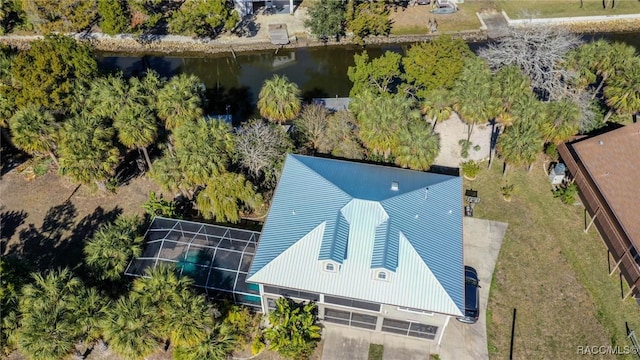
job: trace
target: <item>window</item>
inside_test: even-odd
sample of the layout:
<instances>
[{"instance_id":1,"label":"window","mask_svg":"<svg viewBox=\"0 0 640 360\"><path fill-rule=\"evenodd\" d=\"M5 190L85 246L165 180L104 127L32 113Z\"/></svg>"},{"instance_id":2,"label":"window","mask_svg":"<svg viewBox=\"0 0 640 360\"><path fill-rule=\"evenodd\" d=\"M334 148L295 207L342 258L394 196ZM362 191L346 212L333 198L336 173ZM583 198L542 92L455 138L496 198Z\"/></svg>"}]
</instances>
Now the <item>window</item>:
<instances>
[{"instance_id":1,"label":"window","mask_svg":"<svg viewBox=\"0 0 640 360\"><path fill-rule=\"evenodd\" d=\"M382 280L386 281L387 279L387 273L384 271L378 271L376 275L376 277L378 280Z\"/></svg>"},{"instance_id":2,"label":"window","mask_svg":"<svg viewBox=\"0 0 640 360\"><path fill-rule=\"evenodd\" d=\"M380 312L380 304L372 303L361 301L325 295L324 298L324 302L326 303L339 305L349 307L363 309L371 311Z\"/></svg>"},{"instance_id":3,"label":"window","mask_svg":"<svg viewBox=\"0 0 640 360\"><path fill-rule=\"evenodd\" d=\"M287 297L297 298L301 299L317 301L319 300L319 294L310 293L302 291L288 289L269 286L264 285L263 288L265 293L275 294Z\"/></svg>"},{"instance_id":4,"label":"window","mask_svg":"<svg viewBox=\"0 0 640 360\"><path fill-rule=\"evenodd\" d=\"M324 265L324 270L328 272L336 272L336 265L334 263L330 262L325 262Z\"/></svg>"}]
</instances>

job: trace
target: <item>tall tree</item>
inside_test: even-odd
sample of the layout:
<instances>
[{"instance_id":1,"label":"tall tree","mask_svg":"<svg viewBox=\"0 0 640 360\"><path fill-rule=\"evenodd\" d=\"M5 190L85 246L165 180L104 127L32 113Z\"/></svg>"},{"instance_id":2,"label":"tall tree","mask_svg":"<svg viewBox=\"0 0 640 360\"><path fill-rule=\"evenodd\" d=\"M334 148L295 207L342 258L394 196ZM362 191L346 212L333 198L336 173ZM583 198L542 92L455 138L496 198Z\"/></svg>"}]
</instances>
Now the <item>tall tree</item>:
<instances>
[{"instance_id":1,"label":"tall tree","mask_svg":"<svg viewBox=\"0 0 640 360\"><path fill-rule=\"evenodd\" d=\"M460 116L463 121L468 125L467 140L468 143L475 125L479 123L483 124L493 118L497 100L492 93L492 74L484 61L480 58L476 57L472 57L467 60L461 74L459 79L454 86L453 93L455 97L455 103L453 107Z\"/></svg>"},{"instance_id":2,"label":"tall tree","mask_svg":"<svg viewBox=\"0 0 640 360\"><path fill-rule=\"evenodd\" d=\"M23 4L23 8L27 14L30 22L41 32L45 33L52 32L78 32L87 29L92 23L96 15L96 11L95 0L60 0L56 1L40 0L22 0Z\"/></svg>"},{"instance_id":3,"label":"tall tree","mask_svg":"<svg viewBox=\"0 0 640 360\"><path fill-rule=\"evenodd\" d=\"M153 144L157 137L158 131L158 127L155 115L147 107L141 106L127 106L120 111L113 124L117 131L118 141L129 149L137 148L143 152L148 167L150 170L152 166L147 149L149 145Z\"/></svg>"},{"instance_id":4,"label":"tall tree","mask_svg":"<svg viewBox=\"0 0 640 360\"><path fill-rule=\"evenodd\" d=\"M582 116L580 107L574 102L568 99L546 103L546 114L540 130L546 142L549 142L558 145L569 140L578 133L580 121Z\"/></svg>"},{"instance_id":5,"label":"tall tree","mask_svg":"<svg viewBox=\"0 0 640 360\"><path fill-rule=\"evenodd\" d=\"M396 164L404 168L409 168L415 170L428 170L438 155L440 148L440 139L439 135L433 132L428 125L421 121L411 121L406 128L401 129L399 136L399 145L393 154L395 159Z\"/></svg>"},{"instance_id":6,"label":"tall tree","mask_svg":"<svg viewBox=\"0 0 640 360\"><path fill-rule=\"evenodd\" d=\"M612 77L609 83L604 90L604 94L606 103L611 109L605 118L605 122L613 111L622 114L626 114L633 115L640 111L640 57L635 57L633 61L629 63L629 68L624 71L619 73Z\"/></svg>"},{"instance_id":7,"label":"tall tree","mask_svg":"<svg viewBox=\"0 0 640 360\"><path fill-rule=\"evenodd\" d=\"M298 134L302 143L311 149L318 150L321 143L326 141L329 114L325 107L319 104L309 104L304 106L299 118L294 121L294 127L296 134Z\"/></svg>"},{"instance_id":8,"label":"tall tree","mask_svg":"<svg viewBox=\"0 0 640 360\"><path fill-rule=\"evenodd\" d=\"M127 217L119 216L115 222L104 226L97 231L92 238L88 240L84 247L85 261L88 266L94 270L96 277L102 280L117 280L121 278L130 260L141 255L143 238L140 230L141 222L139 218L135 217Z\"/></svg>"},{"instance_id":9,"label":"tall tree","mask_svg":"<svg viewBox=\"0 0 640 360\"><path fill-rule=\"evenodd\" d=\"M567 96L567 85L572 82L573 73L563 68L562 64L567 53L582 42L579 36L557 28L540 26L538 27L531 27L512 29L510 36L501 38L500 42L492 43L479 51L479 55L487 61L492 69L496 70L507 65L517 65L531 80L531 85L539 98L546 101L559 99Z\"/></svg>"},{"instance_id":10,"label":"tall tree","mask_svg":"<svg viewBox=\"0 0 640 360\"><path fill-rule=\"evenodd\" d=\"M346 7L344 1L319 1L312 4L308 10L308 18L305 22L305 26L310 29L311 33L321 40L325 42L330 38L335 38L337 42L340 37L344 35L346 16Z\"/></svg>"},{"instance_id":11,"label":"tall tree","mask_svg":"<svg viewBox=\"0 0 640 360\"><path fill-rule=\"evenodd\" d=\"M237 137L236 142L237 160L240 166L247 171L250 178L257 184L266 189L271 189L275 187L278 177L283 165L286 153L293 150L293 145L287 133L283 130L281 126L266 123L261 120L254 120L246 123L240 128L236 130Z\"/></svg>"},{"instance_id":12,"label":"tall tree","mask_svg":"<svg viewBox=\"0 0 640 360\"><path fill-rule=\"evenodd\" d=\"M94 116L88 116L83 114L74 117L67 122L62 131L62 138L59 149L60 157L60 173L71 178L75 182L88 185L94 183L102 190L106 190L105 180L112 176L119 161L119 150L113 145L114 129L105 125L102 120Z\"/></svg>"},{"instance_id":13,"label":"tall tree","mask_svg":"<svg viewBox=\"0 0 640 360\"><path fill-rule=\"evenodd\" d=\"M226 222L237 223L240 219L239 213L243 208L250 209L256 208L259 202L259 197L255 192L254 187L242 174L228 173L224 173L213 178L209 181L204 189L198 193L195 204L205 219L213 219L218 222Z\"/></svg>"},{"instance_id":14,"label":"tall tree","mask_svg":"<svg viewBox=\"0 0 640 360\"><path fill-rule=\"evenodd\" d=\"M447 120L451 117L453 110L452 106L454 102L453 95L451 92L445 89L437 89L427 93L422 104L422 112L433 122L433 126L432 130L435 130L436 124Z\"/></svg>"},{"instance_id":15,"label":"tall tree","mask_svg":"<svg viewBox=\"0 0 640 360\"><path fill-rule=\"evenodd\" d=\"M24 285L19 304L19 310L22 315L17 343L20 352L34 359L45 359L62 358L71 352L76 341L80 335L77 325L77 314L71 307L75 298L79 296L82 285L81 281L77 278L67 269L49 271L44 274L33 274L33 284Z\"/></svg>"},{"instance_id":16,"label":"tall tree","mask_svg":"<svg viewBox=\"0 0 640 360\"><path fill-rule=\"evenodd\" d=\"M269 342L269 348L276 351L284 357L292 359L301 359L308 358L311 354L316 346L321 336L321 328L316 324L315 303L297 303L290 299L286 298L280 298L276 300L276 308L268 313L270 327L265 330L265 337Z\"/></svg>"},{"instance_id":17,"label":"tall tree","mask_svg":"<svg viewBox=\"0 0 640 360\"><path fill-rule=\"evenodd\" d=\"M76 82L89 82L97 72L97 63L93 56L91 48L87 45L80 43L69 37L58 35L50 35L41 40L33 41L29 50L20 52L15 58L11 70L14 88L16 105L20 107L32 104L57 112L66 112L70 106L72 91Z\"/></svg>"},{"instance_id":18,"label":"tall tree","mask_svg":"<svg viewBox=\"0 0 640 360\"><path fill-rule=\"evenodd\" d=\"M113 306L109 308L106 319L103 325L104 337L109 344L110 348L120 355L131 359L144 357L149 355L159 348L159 339L157 336L157 319L158 315L155 308L148 302L130 298L119 298Z\"/></svg>"},{"instance_id":19,"label":"tall tree","mask_svg":"<svg viewBox=\"0 0 640 360\"><path fill-rule=\"evenodd\" d=\"M385 2L371 1L360 2L356 0L350 0L347 6L346 21L346 26L353 33L356 43L364 44L364 39L369 36L388 35L391 29L391 22L389 18L389 10Z\"/></svg>"},{"instance_id":20,"label":"tall tree","mask_svg":"<svg viewBox=\"0 0 640 360\"><path fill-rule=\"evenodd\" d=\"M44 154L49 155L57 167L58 162L54 152L57 146L57 138L58 132L57 125L54 118L48 111L40 109L35 105L29 105L17 111L9 120L9 124L13 136L12 141L14 145L32 155Z\"/></svg>"},{"instance_id":21,"label":"tall tree","mask_svg":"<svg viewBox=\"0 0 640 360\"><path fill-rule=\"evenodd\" d=\"M172 78L158 91L157 98L157 113L159 117L165 121L165 126L169 129L174 129L186 123L194 123L203 116L203 112L202 108L205 88L201 81L194 75L181 74Z\"/></svg>"},{"instance_id":22,"label":"tall tree","mask_svg":"<svg viewBox=\"0 0 640 360\"><path fill-rule=\"evenodd\" d=\"M375 155L384 157L385 161L389 159L391 154L395 152L400 143L400 131L408 125L412 121L417 121L421 120L421 115L419 111L414 108L415 104L413 101L401 95L387 96L378 97L370 92L366 91L355 97L350 105L350 109L354 112L359 130L358 135L363 144Z\"/></svg>"},{"instance_id":23,"label":"tall tree","mask_svg":"<svg viewBox=\"0 0 640 360\"><path fill-rule=\"evenodd\" d=\"M472 53L465 41L461 39L451 38L453 37L445 35L438 37L431 41L415 44L408 50L406 55L402 60L404 71L403 77L411 84L415 87L415 93L420 98L426 98L427 93L437 89L450 89L460 75L466 58L470 57Z\"/></svg>"},{"instance_id":24,"label":"tall tree","mask_svg":"<svg viewBox=\"0 0 640 360\"><path fill-rule=\"evenodd\" d=\"M297 117L301 109L300 90L297 84L289 81L286 76L280 76L276 74L271 79L267 79L263 84L258 97L258 101L257 105L261 116L271 121L281 124Z\"/></svg>"},{"instance_id":25,"label":"tall tree","mask_svg":"<svg viewBox=\"0 0 640 360\"><path fill-rule=\"evenodd\" d=\"M508 169L510 165L518 166L523 165L531 165L542 151L543 145L542 137L537 127L525 121L516 121L513 125L506 128L503 133L498 139L497 144L497 150L504 159L504 163L503 176L507 174Z\"/></svg>"},{"instance_id":26,"label":"tall tree","mask_svg":"<svg viewBox=\"0 0 640 360\"><path fill-rule=\"evenodd\" d=\"M347 110L340 110L329 117L326 140L319 143L319 151L325 153L331 153L333 156L351 159L365 159L365 151L357 135L358 131L355 118L353 113Z\"/></svg>"},{"instance_id":27,"label":"tall tree","mask_svg":"<svg viewBox=\"0 0 640 360\"><path fill-rule=\"evenodd\" d=\"M128 10L127 2L122 0L98 0L98 14L100 17L99 25L102 32L111 35L123 33L128 30L131 22L131 16Z\"/></svg>"},{"instance_id":28,"label":"tall tree","mask_svg":"<svg viewBox=\"0 0 640 360\"><path fill-rule=\"evenodd\" d=\"M381 57L370 59L366 50L360 54L354 54L354 66L350 66L347 72L349 79L354 83L349 96L353 97L361 93L366 90L379 94L396 93L395 86L401 76L401 63L402 55L391 51L386 51Z\"/></svg>"},{"instance_id":29,"label":"tall tree","mask_svg":"<svg viewBox=\"0 0 640 360\"><path fill-rule=\"evenodd\" d=\"M214 38L218 36L224 30L229 31L233 30L241 20L239 14L234 8L234 3L230 0L186 0L181 4L179 9L173 13L169 23L170 33L201 37L206 36Z\"/></svg>"}]
</instances>

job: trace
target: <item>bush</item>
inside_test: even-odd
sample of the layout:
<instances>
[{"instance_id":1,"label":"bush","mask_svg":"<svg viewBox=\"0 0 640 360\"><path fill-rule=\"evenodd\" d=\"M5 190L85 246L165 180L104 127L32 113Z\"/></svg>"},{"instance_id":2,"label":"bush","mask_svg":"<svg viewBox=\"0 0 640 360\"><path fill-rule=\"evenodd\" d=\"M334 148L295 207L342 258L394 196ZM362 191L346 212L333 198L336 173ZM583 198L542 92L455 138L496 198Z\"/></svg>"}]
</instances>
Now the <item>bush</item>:
<instances>
[{"instance_id":1,"label":"bush","mask_svg":"<svg viewBox=\"0 0 640 360\"><path fill-rule=\"evenodd\" d=\"M565 204L573 204L578 191L577 185L573 182L567 183L557 188L552 190L554 198L559 198Z\"/></svg>"},{"instance_id":2,"label":"bush","mask_svg":"<svg viewBox=\"0 0 640 360\"><path fill-rule=\"evenodd\" d=\"M264 350L265 346L265 345L261 337L262 336L255 336L253 340L251 346L251 351L252 355L256 355L260 353Z\"/></svg>"},{"instance_id":3,"label":"bush","mask_svg":"<svg viewBox=\"0 0 640 360\"><path fill-rule=\"evenodd\" d=\"M513 192L514 188L514 184L509 184L508 182L500 189L502 190L502 194L505 199L509 199L511 196Z\"/></svg>"},{"instance_id":4,"label":"bush","mask_svg":"<svg viewBox=\"0 0 640 360\"><path fill-rule=\"evenodd\" d=\"M461 163L461 169L464 176L468 179L473 180L478 174L480 170L480 167L479 162L473 161L474 160L471 160Z\"/></svg>"},{"instance_id":5,"label":"bush","mask_svg":"<svg viewBox=\"0 0 640 360\"><path fill-rule=\"evenodd\" d=\"M258 330L258 324L257 317L250 312L248 308L236 305L232 305L228 310L226 316L223 321L224 326L234 335L237 337L239 343L238 347L243 347L252 336ZM252 344L252 351L255 344L255 338Z\"/></svg>"},{"instance_id":6,"label":"bush","mask_svg":"<svg viewBox=\"0 0 640 360\"><path fill-rule=\"evenodd\" d=\"M179 218L176 209L176 201L171 201L165 200L161 193L158 198L155 192L149 192L149 197L147 201L142 205L145 211L148 215L152 217L157 216L161 216L171 218Z\"/></svg>"},{"instance_id":7,"label":"bush","mask_svg":"<svg viewBox=\"0 0 640 360\"><path fill-rule=\"evenodd\" d=\"M98 13L100 17L99 25L102 32L111 35L119 34L127 31L131 22L130 15L127 8L126 3L120 0L98 0Z\"/></svg>"},{"instance_id":8,"label":"bush","mask_svg":"<svg viewBox=\"0 0 640 360\"><path fill-rule=\"evenodd\" d=\"M550 160L554 161L558 159L558 153L556 144L552 143L550 143L545 146L545 153Z\"/></svg>"}]
</instances>

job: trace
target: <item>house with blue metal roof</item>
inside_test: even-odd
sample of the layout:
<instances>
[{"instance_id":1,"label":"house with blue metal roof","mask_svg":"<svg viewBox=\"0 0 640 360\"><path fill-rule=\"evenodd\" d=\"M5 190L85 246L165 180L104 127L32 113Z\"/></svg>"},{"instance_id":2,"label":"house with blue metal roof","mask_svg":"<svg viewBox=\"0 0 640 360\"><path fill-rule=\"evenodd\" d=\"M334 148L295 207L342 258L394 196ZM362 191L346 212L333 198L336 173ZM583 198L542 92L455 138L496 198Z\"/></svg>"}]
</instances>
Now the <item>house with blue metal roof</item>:
<instances>
[{"instance_id":1,"label":"house with blue metal roof","mask_svg":"<svg viewBox=\"0 0 640 360\"><path fill-rule=\"evenodd\" d=\"M347 161L289 154L287 158L247 278L248 283L259 284L263 311L268 312L280 295L296 299L317 301L320 318L326 322L439 341L450 318L462 316L464 308L464 293L462 181L460 177Z\"/></svg>"}]
</instances>

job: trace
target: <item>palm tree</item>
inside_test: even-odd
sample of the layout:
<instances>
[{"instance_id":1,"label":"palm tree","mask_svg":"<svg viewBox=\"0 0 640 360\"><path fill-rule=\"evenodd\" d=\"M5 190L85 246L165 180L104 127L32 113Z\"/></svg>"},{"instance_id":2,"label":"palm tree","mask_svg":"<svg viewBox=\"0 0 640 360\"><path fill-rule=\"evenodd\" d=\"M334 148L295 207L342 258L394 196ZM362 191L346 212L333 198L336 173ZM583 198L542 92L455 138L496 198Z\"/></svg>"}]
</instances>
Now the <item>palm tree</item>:
<instances>
[{"instance_id":1,"label":"palm tree","mask_svg":"<svg viewBox=\"0 0 640 360\"><path fill-rule=\"evenodd\" d=\"M286 76L274 75L271 79L267 79L264 83L259 94L257 105L261 115L268 120L281 124L286 121L296 118L301 109L300 90L297 84L289 81Z\"/></svg>"},{"instance_id":2,"label":"palm tree","mask_svg":"<svg viewBox=\"0 0 640 360\"><path fill-rule=\"evenodd\" d=\"M104 226L96 232L92 238L87 242L84 248L85 260L86 264L96 272L98 278L102 280L117 280L121 278L129 261L133 258L141 255L143 238L140 234L140 219L136 217L129 217L119 216L114 223Z\"/></svg>"},{"instance_id":3,"label":"palm tree","mask_svg":"<svg viewBox=\"0 0 640 360\"><path fill-rule=\"evenodd\" d=\"M427 94L422 105L422 112L433 122L433 126L432 130L435 130L436 125L438 122L442 122L450 118L453 112L452 103L452 94L448 90L440 88L432 91Z\"/></svg>"},{"instance_id":4,"label":"palm tree","mask_svg":"<svg viewBox=\"0 0 640 360\"><path fill-rule=\"evenodd\" d=\"M358 135L365 146L377 155L382 156L386 159L395 151L399 144L399 133L401 129L405 128L410 121L421 120L421 115L419 111L414 109L415 102L403 96L398 95L377 97L370 91L366 90L356 95L350 106L356 117L359 130Z\"/></svg>"},{"instance_id":5,"label":"palm tree","mask_svg":"<svg viewBox=\"0 0 640 360\"><path fill-rule=\"evenodd\" d=\"M35 105L31 104L19 110L9 119L9 124L13 137L12 141L14 145L30 154L48 154L57 167L58 161L53 151L56 149L57 135L57 125L53 116L50 112L42 109Z\"/></svg>"},{"instance_id":6,"label":"palm tree","mask_svg":"<svg viewBox=\"0 0 640 360\"><path fill-rule=\"evenodd\" d=\"M541 132L545 139L545 142L550 142L558 145L571 139L574 135L578 133L580 120L582 116L580 107L574 102L567 99L545 103L547 109L546 113L545 120L541 125Z\"/></svg>"},{"instance_id":7,"label":"palm tree","mask_svg":"<svg viewBox=\"0 0 640 360\"><path fill-rule=\"evenodd\" d=\"M213 325L213 316L212 311L204 296L195 294L191 291L183 291L179 294L180 298L175 303L170 314L170 319L166 325L169 331L169 335L171 343L176 346L188 346L186 347L196 346L207 340L209 330Z\"/></svg>"},{"instance_id":8,"label":"palm tree","mask_svg":"<svg viewBox=\"0 0 640 360\"><path fill-rule=\"evenodd\" d=\"M130 101L129 94L129 86L126 80L122 78L122 73L105 77L99 77L92 81L89 87L86 97L86 108L93 114L99 117L113 119L123 107L126 103ZM78 114L86 109L77 109Z\"/></svg>"},{"instance_id":9,"label":"palm tree","mask_svg":"<svg viewBox=\"0 0 640 360\"><path fill-rule=\"evenodd\" d=\"M321 329L316 323L316 317L315 313L316 305L313 303L295 303L292 299L280 298L276 302L276 308L269 312L268 316L271 326L265 330L265 337L269 342L269 348L278 352L285 357L296 359L300 359L307 358L313 351L321 336Z\"/></svg>"},{"instance_id":10,"label":"palm tree","mask_svg":"<svg viewBox=\"0 0 640 360\"><path fill-rule=\"evenodd\" d=\"M469 142L475 124L479 122L482 123L488 121L496 115L496 98L492 93L493 82L491 72L485 62L480 57L472 57L466 61L461 74L453 89L453 93L456 99L453 108L460 116L463 121L468 125L467 142Z\"/></svg>"},{"instance_id":11,"label":"palm tree","mask_svg":"<svg viewBox=\"0 0 640 360\"><path fill-rule=\"evenodd\" d=\"M82 184L88 184L95 183L101 191L106 189L105 182L114 172L120 160L119 151L113 144L114 129L106 126L101 120L93 116L83 114L74 117L67 122L64 127L59 151L61 156L60 163L60 174L68 176L75 181Z\"/></svg>"},{"instance_id":12,"label":"palm tree","mask_svg":"<svg viewBox=\"0 0 640 360\"><path fill-rule=\"evenodd\" d=\"M596 47L593 65L596 75L600 76L600 81L594 93L594 97L598 94L604 85L607 84L609 77L623 73L628 69L634 66L633 61L637 62L635 54L635 49L631 46L618 42L611 44L604 40L600 40L599 42L592 43L595 45L589 45Z\"/></svg>"},{"instance_id":13,"label":"palm tree","mask_svg":"<svg viewBox=\"0 0 640 360\"><path fill-rule=\"evenodd\" d=\"M151 177L164 189L168 191L177 192L179 191L185 198L192 198L192 195L188 189L184 175L180 168L180 163L176 158L166 153L164 156L154 162L154 166L151 172Z\"/></svg>"},{"instance_id":14,"label":"palm tree","mask_svg":"<svg viewBox=\"0 0 640 360\"><path fill-rule=\"evenodd\" d=\"M203 216L207 219L213 218L219 222L229 222L236 223L240 220L239 213L241 209L241 205L250 209L254 209L259 202L258 196L255 192L253 185L245 179L244 175L233 173L224 173L211 179L203 190L196 196L196 205Z\"/></svg>"},{"instance_id":15,"label":"palm tree","mask_svg":"<svg viewBox=\"0 0 640 360\"><path fill-rule=\"evenodd\" d=\"M618 113L627 114L634 114L640 111L640 57L636 57L630 64L629 68L622 72L612 77L608 85L605 87L604 92L606 103L611 109L604 118L605 123L614 110Z\"/></svg>"},{"instance_id":16,"label":"palm tree","mask_svg":"<svg viewBox=\"0 0 640 360\"><path fill-rule=\"evenodd\" d=\"M111 349L126 358L132 359L143 358L154 352L159 346L159 338L156 336L158 323L157 318L158 315L154 307L149 303L128 297L118 299L113 307L110 308L103 325L103 331L105 340L109 343Z\"/></svg>"},{"instance_id":17,"label":"palm tree","mask_svg":"<svg viewBox=\"0 0 640 360\"><path fill-rule=\"evenodd\" d=\"M525 121L516 121L513 125L505 129L501 137L498 139L497 146L498 151L504 159L503 177L507 174L509 165L529 165L533 163L538 155L542 152L543 143L541 135L537 127Z\"/></svg>"},{"instance_id":18,"label":"palm tree","mask_svg":"<svg viewBox=\"0 0 640 360\"><path fill-rule=\"evenodd\" d=\"M19 311L22 315L17 336L17 344L20 351L31 358L39 359L62 358L71 352L76 341L81 335L77 325L77 314L71 305L80 294L82 283L67 268L47 272L43 274L33 274L33 283L25 285L22 290L22 295L19 301Z\"/></svg>"},{"instance_id":19,"label":"palm tree","mask_svg":"<svg viewBox=\"0 0 640 360\"><path fill-rule=\"evenodd\" d=\"M400 144L394 154L396 164L404 168L409 168L415 170L428 170L439 153L440 145L440 139L439 135L435 133L424 123L413 121L408 127L401 130L400 137Z\"/></svg>"},{"instance_id":20,"label":"palm tree","mask_svg":"<svg viewBox=\"0 0 640 360\"><path fill-rule=\"evenodd\" d=\"M106 319L109 302L105 295L100 293L95 288L82 288L78 296L73 297L70 306L74 311L77 318L76 327L80 335L82 343L86 345L98 340L102 335L102 325Z\"/></svg>"},{"instance_id":21,"label":"palm tree","mask_svg":"<svg viewBox=\"0 0 640 360\"><path fill-rule=\"evenodd\" d=\"M202 104L204 86L196 76L192 75L181 74L174 77L165 84L158 92L156 105L158 117L165 121L165 125L167 129L174 129L180 126L192 122L194 122L203 117Z\"/></svg>"},{"instance_id":22,"label":"palm tree","mask_svg":"<svg viewBox=\"0 0 640 360\"><path fill-rule=\"evenodd\" d=\"M208 332L206 338L191 346L179 345L174 349L174 359L179 360L198 360L202 359L215 360L227 360L231 352L235 349L237 342L237 337L232 334L225 326L220 323L216 323Z\"/></svg>"},{"instance_id":23,"label":"palm tree","mask_svg":"<svg viewBox=\"0 0 640 360\"><path fill-rule=\"evenodd\" d=\"M130 149L137 148L143 152L148 168L151 169L152 165L148 154L147 147L153 143L157 138L158 130L156 119L154 115L149 108L141 104L136 106L127 106L119 112L114 122L114 126L118 133L118 139L123 145Z\"/></svg>"}]
</instances>

